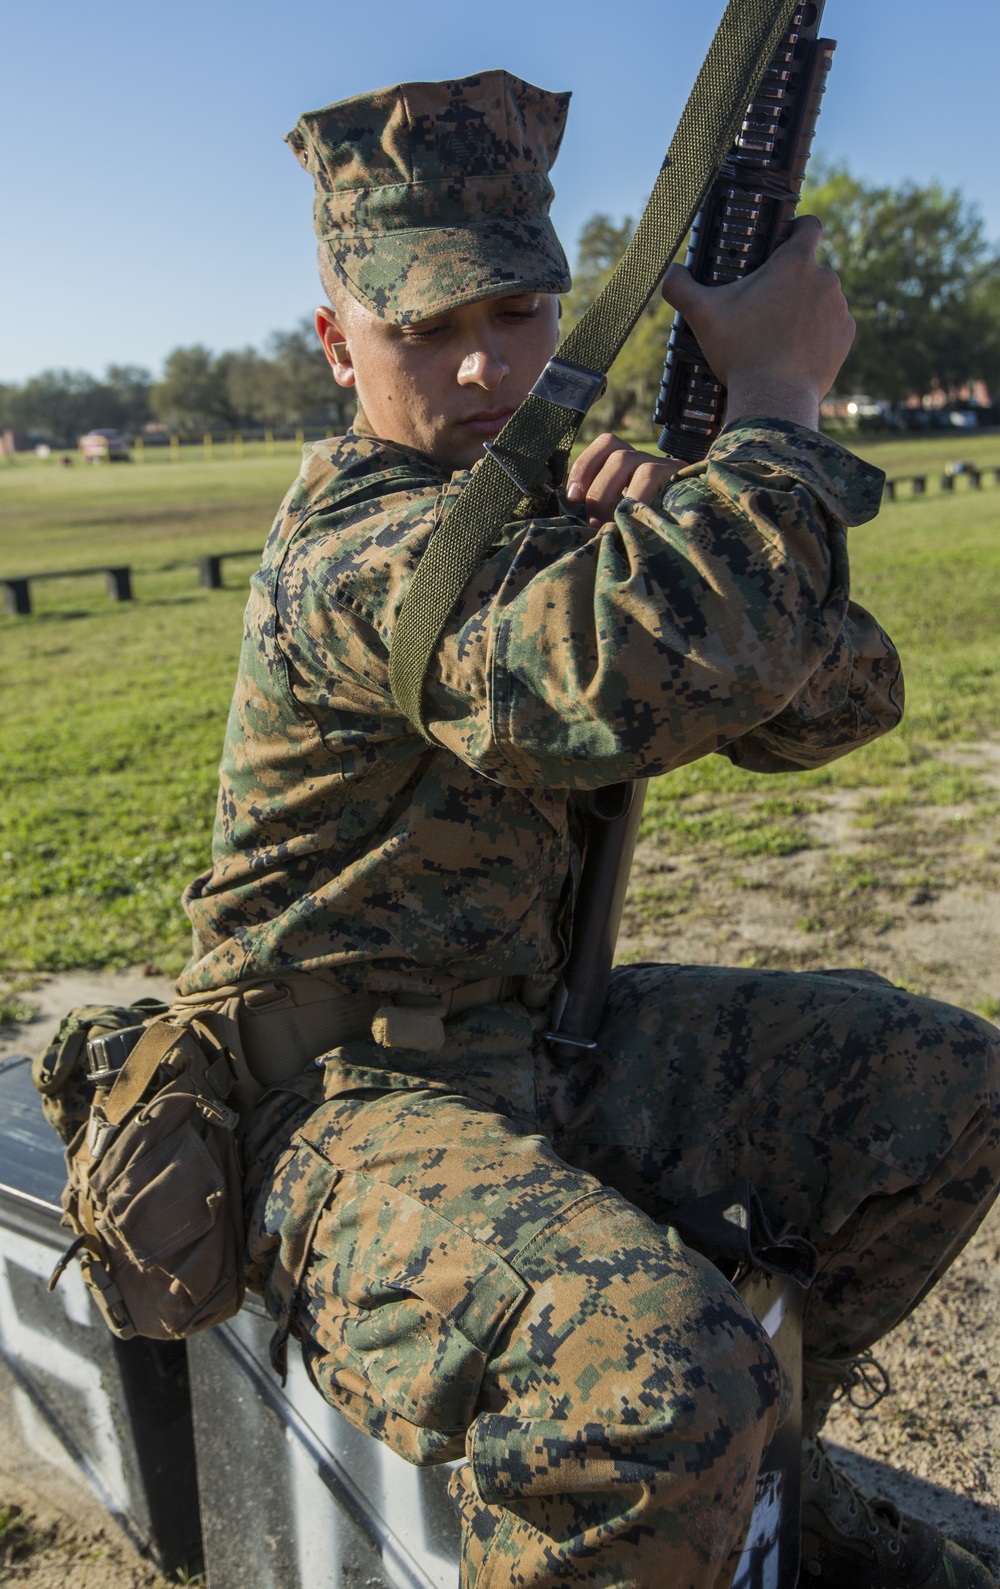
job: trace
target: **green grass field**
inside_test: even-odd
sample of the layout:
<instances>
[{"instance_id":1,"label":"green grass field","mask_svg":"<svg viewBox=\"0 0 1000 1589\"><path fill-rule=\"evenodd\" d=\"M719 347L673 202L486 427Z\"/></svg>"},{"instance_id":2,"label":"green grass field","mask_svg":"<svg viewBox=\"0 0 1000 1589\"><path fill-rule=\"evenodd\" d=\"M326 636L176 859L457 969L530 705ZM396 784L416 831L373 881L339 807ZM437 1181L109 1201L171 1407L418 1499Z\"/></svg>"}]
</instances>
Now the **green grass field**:
<instances>
[{"instance_id":1,"label":"green grass field","mask_svg":"<svg viewBox=\"0 0 1000 1589\"><path fill-rule=\"evenodd\" d=\"M110 603L100 577L33 586L33 614L0 618L0 973L148 963L172 973L186 957L186 925L177 900L183 884L207 864L218 760L240 641L241 615L253 557L226 564L226 590L199 589L196 559L208 552L259 549L295 468L295 444L278 442L274 457L257 450L243 459L151 456L141 465L59 467L56 461L16 460L0 467L0 577L120 562L133 566L134 602ZM906 725L887 740L820 772L771 782L739 774L717 757L660 780L649 800L647 826L675 851L711 840L723 855L782 854L803 842L797 820L826 785L869 786L871 819L909 803L985 798L974 777L939 753L950 744L995 735L1000 727L1000 659L996 639L1000 592L1000 487L971 492L963 481L955 493L887 505L877 522L852 533L855 598L872 607L903 651L909 688ZM1000 437L958 437L862 443L864 454L890 474L939 473L950 458L1000 465Z\"/></svg>"}]
</instances>

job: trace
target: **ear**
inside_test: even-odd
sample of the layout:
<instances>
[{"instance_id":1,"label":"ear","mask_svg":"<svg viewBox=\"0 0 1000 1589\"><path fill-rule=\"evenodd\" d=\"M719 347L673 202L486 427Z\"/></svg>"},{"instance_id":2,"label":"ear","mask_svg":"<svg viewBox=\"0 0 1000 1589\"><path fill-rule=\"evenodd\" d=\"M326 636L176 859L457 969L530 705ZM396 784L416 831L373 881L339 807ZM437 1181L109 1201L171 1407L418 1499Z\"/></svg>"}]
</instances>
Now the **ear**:
<instances>
[{"instance_id":1,"label":"ear","mask_svg":"<svg viewBox=\"0 0 1000 1589\"><path fill-rule=\"evenodd\" d=\"M315 328L336 382L343 387L353 387L357 381L345 330L335 309L325 304L317 308L315 316Z\"/></svg>"}]
</instances>

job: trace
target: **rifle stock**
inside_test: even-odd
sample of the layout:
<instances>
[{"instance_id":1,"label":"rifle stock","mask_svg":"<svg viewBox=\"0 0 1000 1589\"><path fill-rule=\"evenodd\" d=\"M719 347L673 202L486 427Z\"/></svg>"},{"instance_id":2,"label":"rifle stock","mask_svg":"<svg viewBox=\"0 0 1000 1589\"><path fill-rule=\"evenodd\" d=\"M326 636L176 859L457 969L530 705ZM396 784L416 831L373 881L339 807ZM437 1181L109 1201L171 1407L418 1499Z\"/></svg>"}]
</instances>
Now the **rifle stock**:
<instances>
[{"instance_id":1,"label":"rifle stock","mask_svg":"<svg viewBox=\"0 0 1000 1589\"><path fill-rule=\"evenodd\" d=\"M585 798L584 811L586 834L582 872L574 910L571 949L563 975L563 996L556 1001L551 1030L546 1034L555 1058L574 1059L579 1052L596 1048L596 1034L604 1007L646 789L646 779L599 788Z\"/></svg>"}]
</instances>

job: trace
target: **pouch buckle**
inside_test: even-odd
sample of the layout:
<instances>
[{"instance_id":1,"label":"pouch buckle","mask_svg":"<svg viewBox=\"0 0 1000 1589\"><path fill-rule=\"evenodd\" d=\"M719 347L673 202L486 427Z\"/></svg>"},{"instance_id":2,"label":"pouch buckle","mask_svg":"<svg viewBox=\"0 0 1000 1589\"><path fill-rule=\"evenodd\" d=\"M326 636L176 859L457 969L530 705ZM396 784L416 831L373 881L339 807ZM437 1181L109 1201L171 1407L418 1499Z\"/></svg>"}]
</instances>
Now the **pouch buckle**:
<instances>
[{"instance_id":1,"label":"pouch buckle","mask_svg":"<svg viewBox=\"0 0 1000 1589\"><path fill-rule=\"evenodd\" d=\"M117 1130L117 1126L105 1118L98 1108L93 1106L88 1120L85 1141L91 1164L95 1164L100 1161Z\"/></svg>"}]
</instances>

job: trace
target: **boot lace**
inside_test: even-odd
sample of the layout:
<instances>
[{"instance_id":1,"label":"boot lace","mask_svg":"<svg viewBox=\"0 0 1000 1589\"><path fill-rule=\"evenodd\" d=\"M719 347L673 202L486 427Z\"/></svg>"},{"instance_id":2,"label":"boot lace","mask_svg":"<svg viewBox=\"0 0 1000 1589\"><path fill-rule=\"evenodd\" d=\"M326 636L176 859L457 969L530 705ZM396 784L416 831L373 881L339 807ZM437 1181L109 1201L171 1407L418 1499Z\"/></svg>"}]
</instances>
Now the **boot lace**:
<instances>
[{"instance_id":1,"label":"boot lace","mask_svg":"<svg viewBox=\"0 0 1000 1589\"><path fill-rule=\"evenodd\" d=\"M871 1536L877 1537L885 1530L892 1530L887 1546L891 1556L899 1555L902 1546L905 1518L893 1504L884 1498L871 1496L861 1489L849 1475L833 1461L823 1441L817 1436L811 1443L814 1449L807 1471L809 1481L836 1502L846 1494L848 1516L853 1520L860 1517Z\"/></svg>"},{"instance_id":2,"label":"boot lace","mask_svg":"<svg viewBox=\"0 0 1000 1589\"><path fill-rule=\"evenodd\" d=\"M871 1352L865 1352L852 1359L848 1365L849 1375L833 1392L834 1401L844 1399L857 1410L869 1411L891 1393L891 1382L887 1371Z\"/></svg>"}]
</instances>

